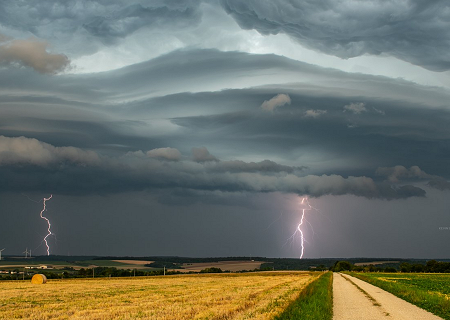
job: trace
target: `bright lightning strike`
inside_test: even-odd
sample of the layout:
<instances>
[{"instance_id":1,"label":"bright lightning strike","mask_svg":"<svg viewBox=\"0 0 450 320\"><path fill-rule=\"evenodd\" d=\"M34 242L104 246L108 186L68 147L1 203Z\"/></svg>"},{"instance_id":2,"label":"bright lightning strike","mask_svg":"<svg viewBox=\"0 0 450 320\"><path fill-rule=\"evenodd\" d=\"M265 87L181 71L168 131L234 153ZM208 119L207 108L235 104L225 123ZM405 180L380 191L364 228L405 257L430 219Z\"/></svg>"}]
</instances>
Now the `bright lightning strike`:
<instances>
[{"instance_id":1,"label":"bright lightning strike","mask_svg":"<svg viewBox=\"0 0 450 320\"><path fill-rule=\"evenodd\" d=\"M44 241L47 248L47 254L49 257L50 253L50 249L47 239L51 234L52 236L51 228L51 224L48 218L44 217L43 214L45 210L46 212L46 201L50 200L52 197L52 195L51 194L49 198L43 198L43 208L40 213L40 217L45 220L46 220L48 225L48 230L47 228L48 234L44 237L43 241Z\"/></svg>"},{"instance_id":2,"label":"bright lightning strike","mask_svg":"<svg viewBox=\"0 0 450 320\"><path fill-rule=\"evenodd\" d=\"M301 228L305 219L305 211L313 209L315 209L310 205L307 197L303 197L301 201L302 213L300 223L298 224L296 229L294 233L291 237L290 239L294 239L295 235L298 233L300 233L301 246L301 250L300 259L302 259L304 254L304 236L303 232Z\"/></svg>"}]
</instances>

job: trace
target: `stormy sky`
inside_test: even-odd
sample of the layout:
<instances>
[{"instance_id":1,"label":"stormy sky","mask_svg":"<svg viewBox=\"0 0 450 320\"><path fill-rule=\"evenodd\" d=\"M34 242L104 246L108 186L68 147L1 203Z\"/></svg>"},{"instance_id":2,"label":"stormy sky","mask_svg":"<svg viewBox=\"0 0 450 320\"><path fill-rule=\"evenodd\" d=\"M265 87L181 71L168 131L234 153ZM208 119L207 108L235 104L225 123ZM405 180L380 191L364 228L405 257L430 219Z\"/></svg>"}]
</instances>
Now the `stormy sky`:
<instances>
[{"instance_id":1,"label":"stormy sky","mask_svg":"<svg viewBox=\"0 0 450 320\"><path fill-rule=\"evenodd\" d=\"M149 256L154 255L299 257L300 236L292 237L302 214L301 198L308 197L313 209L305 211L305 258L334 257L448 258L450 233L450 7L447 1L352 1L348 0L256 1L221 0L201 1L21 1L9 0L0 2L0 247L6 248L3 254L18 254L30 247L35 255L45 254L46 222L39 217L43 198L53 194L44 214L51 220L54 236L50 237L51 254Z\"/></svg>"}]
</instances>

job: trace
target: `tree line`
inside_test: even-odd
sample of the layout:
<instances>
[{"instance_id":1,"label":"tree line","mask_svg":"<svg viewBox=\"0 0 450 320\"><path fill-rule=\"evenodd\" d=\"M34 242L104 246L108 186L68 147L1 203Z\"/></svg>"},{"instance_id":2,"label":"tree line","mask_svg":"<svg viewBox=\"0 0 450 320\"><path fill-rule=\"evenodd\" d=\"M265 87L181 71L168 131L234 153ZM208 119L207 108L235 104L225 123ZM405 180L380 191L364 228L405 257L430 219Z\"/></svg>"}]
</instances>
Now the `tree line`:
<instances>
[{"instance_id":1,"label":"tree line","mask_svg":"<svg viewBox=\"0 0 450 320\"><path fill-rule=\"evenodd\" d=\"M450 262L446 262L433 260L429 260L425 264L402 262L397 269L394 265L388 264L387 266L363 265L357 266L347 261L337 261L330 269L331 271L338 272L344 271L367 272L391 272L416 273L450 273Z\"/></svg>"},{"instance_id":2,"label":"tree line","mask_svg":"<svg viewBox=\"0 0 450 320\"><path fill-rule=\"evenodd\" d=\"M118 269L114 267L105 267L83 268L76 270L72 267L65 267L63 270L47 271L38 272L44 275L49 279L79 278L112 277L124 277L147 276L156 276L167 275L184 274L183 272L165 269L157 270L145 271L133 269ZM0 276L0 280L30 280L34 273L19 274L19 270L18 269L12 274ZM227 272L215 267L207 268L200 271L200 273L218 273ZM188 273L199 273L197 272L189 271ZM250 271L256 271L255 269Z\"/></svg>"}]
</instances>

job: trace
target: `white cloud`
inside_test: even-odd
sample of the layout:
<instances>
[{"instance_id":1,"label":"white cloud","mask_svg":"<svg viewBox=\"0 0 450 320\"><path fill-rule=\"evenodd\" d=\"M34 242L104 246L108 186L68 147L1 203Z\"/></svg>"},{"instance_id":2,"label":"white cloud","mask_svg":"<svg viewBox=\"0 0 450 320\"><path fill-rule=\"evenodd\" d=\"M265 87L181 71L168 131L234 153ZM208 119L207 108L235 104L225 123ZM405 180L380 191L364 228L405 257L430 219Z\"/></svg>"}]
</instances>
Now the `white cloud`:
<instances>
[{"instance_id":1,"label":"white cloud","mask_svg":"<svg viewBox=\"0 0 450 320\"><path fill-rule=\"evenodd\" d=\"M422 179L429 179L434 177L428 174L420 169L418 166L412 166L408 169L403 166L398 165L393 167L379 167L376 171L376 175L383 176L387 177L388 181L394 183L398 183L400 180L405 179L417 178Z\"/></svg>"},{"instance_id":2,"label":"white cloud","mask_svg":"<svg viewBox=\"0 0 450 320\"><path fill-rule=\"evenodd\" d=\"M40 140L23 137L11 137L0 136L0 165L19 164L28 164L44 166L60 162L69 162L81 165L98 165L101 161L99 155L92 151L88 151L73 147L55 147Z\"/></svg>"},{"instance_id":3,"label":"white cloud","mask_svg":"<svg viewBox=\"0 0 450 320\"><path fill-rule=\"evenodd\" d=\"M289 95L285 94L279 94L269 100L264 101L260 107L264 110L267 111L273 111L277 108L285 105L286 104L290 104L291 102Z\"/></svg>"},{"instance_id":4,"label":"white cloud","mask_svg":"<svg viewBox=\"0 0 450 320\"><path fill-rule=\"evenodd\" d=\"M375 112L384 116L385 115L385 111L377 109L378 108L373 108L373 109Z\"/></svg>"},{"instance_id":5,"label":"white cloud","mask_svg":"<svg viewBox=\"0 0 450 320\"><path fill-rule=\"evenodd\" d=\"M318 118L319 117L327 112L326 110L322 110L318 109L317 110L311 109L306 111L304 117Z\"/></svg>"},{"instance_id":6,"label":"white cloud","mask_svg":"<svg viewBox=\"0 0 450 320\"><path fill-rule=\"evenodd\" d=\"M152 158L156 158L169 160L176 161L181 159L181 155L180 151L175 148L172 148L168 147L166 148L158 148L147 151L147 156Z\"/></svg>"},{"instance_id":7,"label":"white cloud","mask_svg":"<svg viewBox=\"0 0 450 320\"><path fill-rule=\"evenodd\" d=\"M0 34L0 64L16 64L30 67L41 73L53 74L64 70L69 65L70 61L67 56L60 54L54 54L47 52L48 43L46 42L35 39L19 40L11 40L7 41L8 39Z\"/></svg>"},{"instance_id":8,"label":"white cloud","mask_svg":"<svg viewBox=\"0 0 450 320\"><path fill-rule=\"evenodd\" d=\"M353 112L355 114L360 114L363 112L367 112L367 109L365 108L365 104L361 102L357 103L353 103L344 106L344 112L349 111L349 112Z\"/></svg>"},{"instance_id":9,"label":"white cloud","mask_svg":"<svg viewBox=\"0 0 450 320\"><path fill-rule=\"evenodd\" d=\"M448 1L440 0L421 3L414 1L335 1L273 0L269 2L254 0L222 0L221 4L243 29L253 29L264 35L273 35L284 33L305 46L318 51L345 59L365 55L379 55L383 53L434 71L445 71L450 69L449 41L448 32L450 24L448 5ZM410 37L405 35L405 30L416 36Z\"/></svg>"}]
</instances>

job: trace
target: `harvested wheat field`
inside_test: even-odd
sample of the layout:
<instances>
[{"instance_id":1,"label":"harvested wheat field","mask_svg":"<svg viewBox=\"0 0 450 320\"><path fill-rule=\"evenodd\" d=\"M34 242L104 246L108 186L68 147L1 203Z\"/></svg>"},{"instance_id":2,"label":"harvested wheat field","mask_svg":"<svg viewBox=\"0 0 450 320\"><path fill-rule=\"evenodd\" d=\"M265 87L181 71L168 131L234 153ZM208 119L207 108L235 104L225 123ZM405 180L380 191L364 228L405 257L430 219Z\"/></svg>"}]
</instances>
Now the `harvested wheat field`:
<instances>
[{"instance_id":1,"label":"harvested wheat field","mask_svg":"<svg viewBox=\"0 0 450 320\"><path fill-rule=\"evenodd\" d=\"M0 319L84 319L88 320L99 319L172 319L270 319L284 309L299 293L307 284L320 275L308 272L260 272L243 274L182 275L151 277L53 280L41 285L34 285L27 281L3 281L0 292Z\"/></svg>"}]
</instances>

